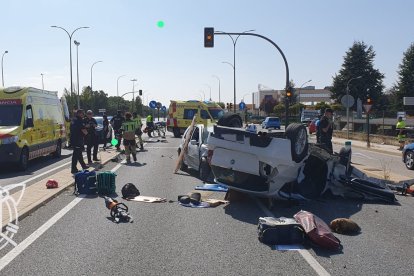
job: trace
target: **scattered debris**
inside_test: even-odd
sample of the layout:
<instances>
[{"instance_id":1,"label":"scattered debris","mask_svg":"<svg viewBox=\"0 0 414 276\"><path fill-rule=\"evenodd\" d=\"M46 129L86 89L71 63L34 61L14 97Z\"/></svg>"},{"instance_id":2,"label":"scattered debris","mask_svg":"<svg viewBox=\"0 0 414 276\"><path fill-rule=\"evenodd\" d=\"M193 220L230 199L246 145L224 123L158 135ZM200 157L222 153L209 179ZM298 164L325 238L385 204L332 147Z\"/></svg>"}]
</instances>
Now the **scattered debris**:
<instances>
[{"instance_id":1,"label":"scattered debris","mask_svg":"<svg viewBox=\"0 0 414 276\"><path fill-rule=\"evenodd\" d=\"M330 228L335 232L341 234L355 234L360 232L361 230L357 223L356 223L350 219L344 218L338 218L333 220L332 220L330 224Z\"/></svg>"}]
</instances>

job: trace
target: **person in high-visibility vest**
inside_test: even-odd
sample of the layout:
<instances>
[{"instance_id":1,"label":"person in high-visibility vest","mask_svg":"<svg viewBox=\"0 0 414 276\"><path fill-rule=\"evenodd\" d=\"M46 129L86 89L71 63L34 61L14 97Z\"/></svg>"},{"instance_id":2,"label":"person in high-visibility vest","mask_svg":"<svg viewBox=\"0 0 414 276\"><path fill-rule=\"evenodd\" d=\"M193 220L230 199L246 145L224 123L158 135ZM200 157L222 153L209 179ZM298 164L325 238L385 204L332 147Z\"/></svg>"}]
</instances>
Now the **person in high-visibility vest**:
<instances>
[{"instance_id":1,"label":"person in high-visibility vest","mask_svg":"<svg viewBox=\"0 0 414 276\"><path fill-rule=\"evenodd\" d=\"M126 120L122 123L121 130L123 134L123 144L125 148L126 161L129 163L131 162L130 158L130 154L132 154L133 160L137 162L136 151L136 147L135 134L137 127L136 123L133 119L132 121L132 116L130 112L127 112L125 115Z\"/></svg>"},{"instance_id":2,"label":"person in high-visibility vest","mask_svg":"<svg viewBox=\"0 0 414 276\"><path fill-rule=\"evenodd\" d=\"M136 135L138 139L138 142L140 146L140 150L142 151L144 150L143 146L142 133L141 127L142 129L142 124L141 117L136 113L138 112L134 112L133 115L133 119L136 123L136 127L137 127L136 131Z\"/></svg>"},{"instance_id":3,"label":"person in high-visibility vest","mask_svg":"<svg viewBox=\"0 0 414 276\"><path fill-rule=\"evenodd\" d=\"M398 131L397 137L400 144L399 150L403 150L403 149L405 145L406 134L405 132L406 124L404 120L403 120L401 116L398 119L396 126L396 130Z\"/></svg>"}]
</instances>

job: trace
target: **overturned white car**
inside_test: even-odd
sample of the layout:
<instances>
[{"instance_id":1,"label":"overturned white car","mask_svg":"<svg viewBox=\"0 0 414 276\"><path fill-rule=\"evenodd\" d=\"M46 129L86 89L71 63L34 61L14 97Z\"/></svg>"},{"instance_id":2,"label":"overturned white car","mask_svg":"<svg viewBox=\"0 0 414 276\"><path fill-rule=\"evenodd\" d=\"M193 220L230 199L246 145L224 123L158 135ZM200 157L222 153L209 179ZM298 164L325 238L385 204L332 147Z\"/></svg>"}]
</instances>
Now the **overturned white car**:
<instances>
[{"instance_id":1,"label":"overturned white car","mask_svg":"<svg viewBox=\"0 0 414 276\"><path fill-rule=\"evenodd\" d=\"M369 178L363 173L350 165L351 151L343 148L340 154L332 155L322 148L308 143L307 130L302 124L289 124L285 132L274 132L270 133L262 132L257 134L234 128L215 126L207 141L208 148L213 151L210 163L216 182L227 185L232 189L262 197L281 198L316 198L329 189L335 195L357 198L373 198L384 199L391 202L395 201L394 193L383 183L378 179Z\"/></svg>"}]
</instances>

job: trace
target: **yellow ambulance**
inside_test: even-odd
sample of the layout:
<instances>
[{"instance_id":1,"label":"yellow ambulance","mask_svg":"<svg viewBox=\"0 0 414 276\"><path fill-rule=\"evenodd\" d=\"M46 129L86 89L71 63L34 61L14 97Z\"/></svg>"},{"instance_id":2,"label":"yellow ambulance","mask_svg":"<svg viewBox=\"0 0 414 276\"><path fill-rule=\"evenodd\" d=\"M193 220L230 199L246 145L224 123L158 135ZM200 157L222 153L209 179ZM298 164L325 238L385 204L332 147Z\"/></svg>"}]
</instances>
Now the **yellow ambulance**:
<instances>
[{"instance_id":1,"label":"yellow ambulance","mask_svg":"<svg viewBox=\"0 0 414 276\"><path fill-rule=\"evenodd\" d=\"M41 156L52 154L56 157L60 157L62 147L66 142L66 132L65 121L62 104L56 92L47 91L30 87L9 87L0 89L0 162L15 163L21 170L25 170L28 165L28 161Z\"/></svg>"},{"instance_id":2,"label":"yellow ambulance","mask_svg":"<svg viewBox=\"0 0 414 276\"><path fill-rule=\"evenodd\" d=\"M224 110L216 102L202 101L193 100L187 101L175 101L171 100L168 112L169 112L167 119L167 130L174 133L174 137L178 138L184 133L187 128L191 123L194 115L197 115L196 120L196 124L203 124L206 126L212 123L216 123L224 114Z\"/></svg>"}]
</instances>

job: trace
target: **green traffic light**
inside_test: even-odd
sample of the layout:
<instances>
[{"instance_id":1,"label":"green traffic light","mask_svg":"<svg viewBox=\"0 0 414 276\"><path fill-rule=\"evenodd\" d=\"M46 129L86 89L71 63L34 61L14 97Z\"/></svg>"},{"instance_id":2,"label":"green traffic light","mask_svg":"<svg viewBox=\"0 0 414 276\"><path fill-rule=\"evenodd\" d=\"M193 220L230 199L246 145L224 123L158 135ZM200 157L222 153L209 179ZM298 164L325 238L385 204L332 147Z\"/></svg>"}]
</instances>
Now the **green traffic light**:
<instances>
[{"instance_id":1,"label":"green traffic light","mask_svg":"<svg viewBox=\"0 0 414 276\"><path fill-rule=\"evenodd\" d=\"M157 26L160 28L163 28L165 24L164 23L164 22L160 20L160 21L157 22Z\"/></svg>"}]
</instances>

